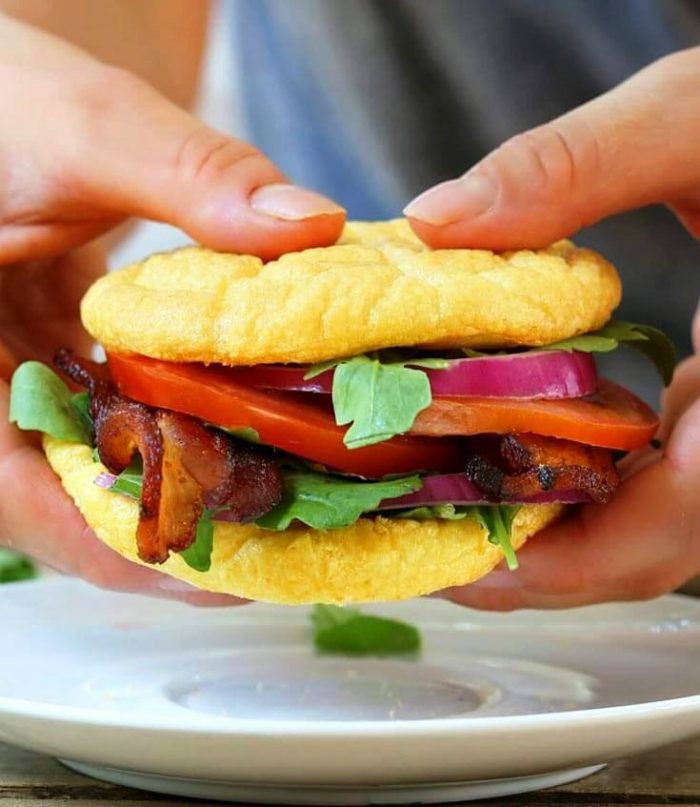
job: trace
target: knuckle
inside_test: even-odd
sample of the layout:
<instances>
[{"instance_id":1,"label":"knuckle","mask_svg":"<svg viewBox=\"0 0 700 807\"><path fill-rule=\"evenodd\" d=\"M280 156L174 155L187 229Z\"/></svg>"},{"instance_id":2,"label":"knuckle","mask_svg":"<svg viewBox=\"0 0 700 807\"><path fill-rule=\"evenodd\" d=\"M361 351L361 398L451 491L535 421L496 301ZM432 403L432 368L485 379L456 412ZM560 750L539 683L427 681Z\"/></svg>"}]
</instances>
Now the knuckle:
<instances>
[{"instance_id":1,"label":"knuckle","mask_svg":"<svg viewBox=\"0 0 700 807\"><path fill-rule=\"evenodd\" d=\"M184 136L172 157L173 168L176 174L186 182L206 181L248 160L264 160L263 155L258 150L246 143L236 140L216 131L203 126L197 126Z\"/></svg>"},{"instance_id":2,"label":"knuckle","mask_svg":"<svg viewBox=\"0 0 700 807\"><path fill-rule=\"evenodd\" d=\"M520 170L519 166L525 166L530 176L528 191L535 200L548 201L554 198L567 200L568 205L575 205L585 192L600 163L600 145L595 130L583 120L559 120L515 136L501 146L501 159Z\"/></svg>"},{"instance_id":3,"label":"knuckle","mask_svg":"<svg viewBox=\"0 0 700 807\"><path fill-rule=\"evenodd\" d=\"M127 105L132 108L142 102L143 97L153 92L146 82L130 71L120 68L101 64L82 73L80 78L71 85L71 99L75 107L82 112L84 117L89 121L102 118L115 112L120 113Z\"/></svg>"}]
</instances>

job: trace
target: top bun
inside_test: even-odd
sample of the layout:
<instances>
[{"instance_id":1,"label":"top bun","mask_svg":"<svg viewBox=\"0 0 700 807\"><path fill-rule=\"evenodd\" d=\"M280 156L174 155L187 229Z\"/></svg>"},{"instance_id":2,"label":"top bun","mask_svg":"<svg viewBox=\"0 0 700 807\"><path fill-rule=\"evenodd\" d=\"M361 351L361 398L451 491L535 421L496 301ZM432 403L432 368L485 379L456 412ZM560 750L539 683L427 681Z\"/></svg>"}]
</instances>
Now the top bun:
<instances>
[{"instance_id":1,"label":"top bun","mask_svg":"<svg viewBox=\"0 0 700 807\"><path fill-rule=\"evenodd\" d=\"M82 301L82 318L87 329L108 351L141 354L166 360L213 362L234 365L286 362L305 363L360 354L375 349L404 346L496 348L544 345L602 327L620 301L621 283L614 267L598 254L564 240L539 251L524 250L498 254L483 250L430 250L414 234L405 220L373 223L348 223L338 245L288 254L266 264L253 256L218 253L196 246L154 256L97 280Z\"/></svg>"}]
</instances>

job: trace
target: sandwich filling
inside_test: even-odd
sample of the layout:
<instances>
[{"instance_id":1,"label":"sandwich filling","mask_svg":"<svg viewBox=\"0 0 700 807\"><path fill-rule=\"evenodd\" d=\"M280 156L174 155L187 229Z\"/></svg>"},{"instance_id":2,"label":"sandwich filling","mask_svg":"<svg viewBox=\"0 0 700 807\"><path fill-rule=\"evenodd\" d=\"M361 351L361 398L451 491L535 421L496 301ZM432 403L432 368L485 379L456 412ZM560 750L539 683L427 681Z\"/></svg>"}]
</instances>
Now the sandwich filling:
<instances>
[{"instance_id":1,"label":"sandwich filling","mask_svg":"<svg viewBox=\"0 0 700 807\"><path fill-rule=\"evenodd\" d=\"M255 524L268 530L283 530L299 522L319 530L345 527L361 518L474 519L486 528L493 543L499 544L511 566L516 563L509 541L510 525L519 505L543 503L605 503L620 483L614 461L621 453L646 446L659 427L656 413L631 393L597 375L593 353L612 350L624 341L648 354L668 382L675 360L671 343L656 329L613 321L599 331L537 349L483 353L471 350L441 353L401 348L334 360L318 365L264 365L241 367L165 361L140 355L110 354L105 365L60 350L55 358L56 369L87 392L73 396L51 370L31 361L21 366L13 379L11 418L22 428L40 430L60 439L89 441L107 471L94 480L97 485L140 500L137 552L146 563L162 563L175 551L197 570L208 570L213 519Z\"/></svg>"}]
</instances>

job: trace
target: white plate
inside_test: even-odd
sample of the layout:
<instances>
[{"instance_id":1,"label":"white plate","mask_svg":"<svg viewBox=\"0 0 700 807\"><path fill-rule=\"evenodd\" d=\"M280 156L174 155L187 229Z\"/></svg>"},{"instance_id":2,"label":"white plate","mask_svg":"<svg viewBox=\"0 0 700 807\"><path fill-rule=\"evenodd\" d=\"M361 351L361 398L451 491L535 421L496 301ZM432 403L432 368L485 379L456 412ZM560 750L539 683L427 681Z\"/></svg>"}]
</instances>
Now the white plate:
<instances>
[{"instance_id":1,"label":"white plate","mask_svg":"<svg viewBox=\"0 0 700 807\"><path fill-rule=\"evenodd\" d=\"M0 673L0 739L62 758L75 769L112 781L173 794L285 804L348 804L446 801L509 794L570 781L615 758L644 751L700 731L700 602L673 596L646 604L602 606L560 613L480 614L434 600L420 600L365 609L415 622L423 632L425 648L420 660L352 659L314 655L305 610L258 605L222 610L197 610L175 603L98 591L76 581L58 579L0 587L4 653Z\"/></svg>"}]
</instances>

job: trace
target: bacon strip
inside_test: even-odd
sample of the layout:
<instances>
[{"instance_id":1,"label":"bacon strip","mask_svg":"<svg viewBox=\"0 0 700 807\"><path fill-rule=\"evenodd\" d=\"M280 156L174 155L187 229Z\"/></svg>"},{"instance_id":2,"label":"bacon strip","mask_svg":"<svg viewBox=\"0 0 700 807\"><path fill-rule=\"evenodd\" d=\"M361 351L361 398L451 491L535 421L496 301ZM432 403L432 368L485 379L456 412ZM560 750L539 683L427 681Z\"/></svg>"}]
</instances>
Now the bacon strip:
<instances>
[{"instance_id":1,"label":"bacon strip","mask_svg":"<svg viewBox=\"0 0 700 807\"><path fill-rule=\"evenodd\" d=\"M467 463L467 477L492 498L503 501L516 500L552 490L577 490L585 492L594 502L605 503L611 498L619 483L619 479L610 451L565 440L529 434L519 434L499 437L479 438L470 442L472 452Z\"/></svg>"},{"instance_id":2,"label":"bacon strip","mask_svg":"<svg viewBox=\"0 0 700 807\"><path fill-rule=\"evenodd\" d=\"M172 551L182 551L193 543L198 522L205 509L227 508L233 520L246 521L253 520L267 512L281 500L283 493L283 480L278 464L258 448L241 445L221 432L210 429L191 417L174 412L155 409L121 396L109 378L106 366L73 355L70 351L60 350L55 357L55 365L77 383L87 387L90 394L90 413L93 419L96 445L102 462L112 473L119 473L130 465L136 454L142 458L143 478L137 541L139 558L149 563L163 563Z\"/></svg>"}]
</instances>

